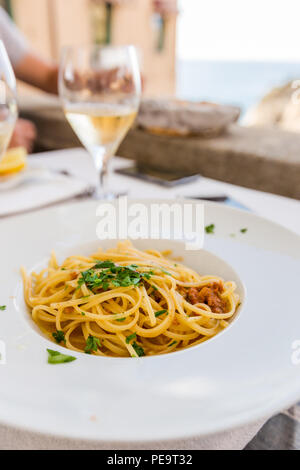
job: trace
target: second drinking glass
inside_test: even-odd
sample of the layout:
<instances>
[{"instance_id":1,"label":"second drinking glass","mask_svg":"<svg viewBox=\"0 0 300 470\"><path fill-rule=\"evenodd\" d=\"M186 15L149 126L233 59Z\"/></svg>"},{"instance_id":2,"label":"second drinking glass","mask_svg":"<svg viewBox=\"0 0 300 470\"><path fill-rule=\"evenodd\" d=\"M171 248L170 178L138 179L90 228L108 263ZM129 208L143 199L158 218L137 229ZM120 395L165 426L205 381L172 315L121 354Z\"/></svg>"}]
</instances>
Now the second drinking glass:
<instances>
[{"instance_id":1,"label":"second drinking glass","mask_svg":"<svg viewBox=\"0 0 300 470\"><path fill-rule=\"evenodd\" d=\"M82 143L92 156L99 176L99 185L95 195L99 198L110 198L116 196L117 194L107 190L106 181L109 160L115 153L134 121L139 107L141 91L141 82L136 49L132 46L116 47L112 46L102 47L96 46L68 47L63 50L60 68L59 90L65 114L74 131Z\"/></svg>"}]
</instances>

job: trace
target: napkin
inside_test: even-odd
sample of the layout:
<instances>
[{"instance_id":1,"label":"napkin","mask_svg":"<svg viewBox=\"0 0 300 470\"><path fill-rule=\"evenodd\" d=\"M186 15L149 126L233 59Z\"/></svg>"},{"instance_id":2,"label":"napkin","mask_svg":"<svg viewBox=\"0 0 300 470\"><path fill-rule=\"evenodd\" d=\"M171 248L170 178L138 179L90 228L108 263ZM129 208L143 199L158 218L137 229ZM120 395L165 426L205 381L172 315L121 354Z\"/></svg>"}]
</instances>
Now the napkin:
<instances>
[{"instance_id":1,"label":"napkin","mask_svg":"<svg viewBox=\"0 0 300 470\"><path fill-rule=\"evenodd\" d=\"M188 439L182 439L171 441L136 442L129 443L107 442L88 441L62 438L25 431L0 424L0 449L3 450L242 450L255 435L263 425L266 420L260 420L259 422L231 430L205 437L194 436Z\"/></svg>"},{"instance_id":2,"label":"napkin","mask_svg":"<svg viewBox=\"0 0 300 470\"><path fill-rule=\"evenodd\" d=\"M63 174L34 163L30 163L26 170L18 174L13 175L8 178L4 178L0 179L0 217L21 213L63 201L88 192L92 188L88 182L67 174Z\"/></svg>"}]
</instances>

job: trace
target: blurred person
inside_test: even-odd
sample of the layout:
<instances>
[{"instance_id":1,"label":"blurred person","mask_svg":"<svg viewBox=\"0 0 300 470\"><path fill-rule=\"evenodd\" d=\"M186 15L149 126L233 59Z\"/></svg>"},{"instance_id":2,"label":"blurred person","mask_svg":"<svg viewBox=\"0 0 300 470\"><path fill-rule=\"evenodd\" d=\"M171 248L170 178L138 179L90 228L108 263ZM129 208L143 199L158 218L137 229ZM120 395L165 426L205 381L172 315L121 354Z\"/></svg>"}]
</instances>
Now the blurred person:
<instances>
[{"instance_id":1,"label":"blurred person","mask_svg":"<svg viewBox=\"0 0 300 470\"><path fill-rule=\"evenodd\" d=\"M36 140L37 134L35 125L30 121L25 119L19 118L16 123L8 148L21 147L25 147L28 153L32 152L35 140Z\"/></svg>"},{"instance_id":2,"label":"blurred person","mask_svg":"<svg viewBox=\"0 0 300 470\"><path fill-rule=\"evenodd\" d=\"M177 7L177 0L151 0L153 7L156 12L161 14L164 15L175 14L178 12ZM101 0L105 3L108 3L114 5L120 5L125 4L130 2L132 0Z\"/></svg>"},{"instance_id":3,"label":"blurred person","mask_svg":"<svg viewBox=\"0 0 300 470\"><path fill-rule=\"evenodd\" d=\"M54 94L58 94L58 65L47 60L34 53L25 37L16 26L4 9L0 6L0 39L3 40L13 67L16 77L20 80L43 91ZM24 146L29 152L32 150L34 142L36 138L36 128L32 122L22 119L18 119L9 147L18 146ZM150 0L153 6L153 10L163 16L177 13L177 0ZM115 5L121 5L129 2L132 0L103 0L103 2Z\"/></svg>"},{"instance_id":4,"label":"blurred person","mask_svg":"<svg viewBox=\"0 0 300 470\"><path fill-rule=\"evenodd\" d=\"M154 10L162 15L177 14L178 12L177 4L177 0L152 0Z\"/></svg>"},{"instance_id":5,"label":"blurred person","mask_svg":"<svg viewBox=\"0 0 300 470\"><path fill-rule=\"evenodd\" d=\"M16 77L28 84L38 88L46 92L54 94L58 94L58 66L47 61L36 54L32 51L26 39L10 18L4 9L0 6L0 36L5 46L14 70ZM9 147L23 146L31 153L36 137L36 129L33 123L27 120L22 119L18 119Z\"/></svg>"}]
</instances>

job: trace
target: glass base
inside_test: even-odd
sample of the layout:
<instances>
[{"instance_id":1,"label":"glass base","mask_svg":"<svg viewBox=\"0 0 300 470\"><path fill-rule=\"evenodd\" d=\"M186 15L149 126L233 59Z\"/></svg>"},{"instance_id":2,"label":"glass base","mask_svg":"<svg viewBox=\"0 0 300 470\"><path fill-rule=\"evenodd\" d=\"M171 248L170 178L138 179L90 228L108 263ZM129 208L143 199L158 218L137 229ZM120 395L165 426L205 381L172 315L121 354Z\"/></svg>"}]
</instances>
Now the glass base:
<instances>
[{"instance_id":1,"label":"glass base","mask_svg":"<svg viewBox=\"0 0 300 470\"><path fill-rule=\"evenodd\" d=\"M129 193L126 191L122 191L118 192L112 191L104 191L99 188L96 188L92 195L93 199L100 200L112 200L117 199L120 197L126 196Z\"/></svg>"}]
</instances>

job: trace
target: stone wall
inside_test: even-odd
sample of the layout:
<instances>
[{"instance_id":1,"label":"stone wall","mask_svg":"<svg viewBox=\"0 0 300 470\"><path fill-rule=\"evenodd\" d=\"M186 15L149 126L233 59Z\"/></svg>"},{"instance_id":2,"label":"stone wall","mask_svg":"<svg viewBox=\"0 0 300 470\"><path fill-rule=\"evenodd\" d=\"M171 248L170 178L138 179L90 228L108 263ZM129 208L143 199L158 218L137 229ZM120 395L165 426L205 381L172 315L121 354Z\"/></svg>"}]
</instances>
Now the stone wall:
<instances>
[{"instance_id":1,"label":"stone wall","mask_svg":"<svg viewBox=\"0 0 300 470\"><path fill-rule=\"evenodd\" d=\"M190 171L199 173L205 176L230 183L294 198L300 199L300 134L279 130L264 128L250 128L232 125L226 134L215 138L169 137L153 135L139 129L132 129L119 149L118 154L145 164L168 171ZM36 123L38 130L37 150L51 150L74 147L81 145L66 120L57 99L48 97L42 100L38 98L35 103L32 99L24 100L21 104L22 115L32 120Z\"/></svg>"},{"instance_id":2,"label":"stone wall","mask_svg":"<svg viewBox=\"0 0 300 470\"><path fill-rule=\"evenodd\" d=\"M138 129L132 130L119 149L118 154L125 157L134 159L142 163L165 170L180 171L195 171L207 177L255 189L300 199L300 135L289 132L264 128L247 128L236 125L232 125L226 134L212 139L167 137L152 135Z\"/></svg>"}]
</instances>

